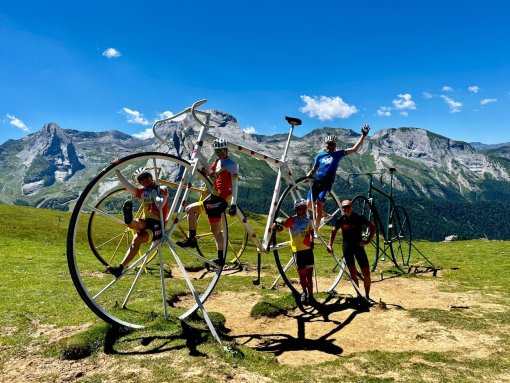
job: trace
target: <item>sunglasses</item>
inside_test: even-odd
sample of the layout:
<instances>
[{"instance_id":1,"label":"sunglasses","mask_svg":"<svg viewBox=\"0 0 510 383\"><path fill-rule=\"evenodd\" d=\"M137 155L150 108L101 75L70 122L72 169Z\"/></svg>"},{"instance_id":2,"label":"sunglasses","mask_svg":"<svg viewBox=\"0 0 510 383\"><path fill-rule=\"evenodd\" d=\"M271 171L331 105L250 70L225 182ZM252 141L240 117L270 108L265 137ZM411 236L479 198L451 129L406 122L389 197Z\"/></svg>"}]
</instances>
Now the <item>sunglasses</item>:
<instances>
[{"instance_id":1,"label":"sunglasses","mask_svg":"<svg viewBox=\"0 0 510 383\"><path fill-rule=\"evenodd\" d=\"M215 149L215 153L217 154L222 153L226 153L227 151L227 149Z\"/></svg>"},{"instance_id":2,"label":"sunglasses","mask_svg":"<svg viewBox=\"0 0 510 383\"><path fill-rule=\"evenodd\" d=\"M342 206L342 209L348 209L352 208L352 205L346 205Z\"/></svg>"}]
</instances>

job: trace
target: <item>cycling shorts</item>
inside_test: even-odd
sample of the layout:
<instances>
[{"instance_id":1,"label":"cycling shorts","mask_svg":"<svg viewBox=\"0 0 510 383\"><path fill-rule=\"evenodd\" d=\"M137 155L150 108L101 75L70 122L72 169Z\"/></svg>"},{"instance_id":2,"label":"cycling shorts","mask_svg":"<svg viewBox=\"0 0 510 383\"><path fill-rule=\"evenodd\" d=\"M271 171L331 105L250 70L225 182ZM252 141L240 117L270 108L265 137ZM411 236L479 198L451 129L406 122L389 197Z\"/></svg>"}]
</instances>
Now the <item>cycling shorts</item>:
<instances>
[{"instance_id":1,"label":"cycling shorts","mask_svg":"<svg viewBox=\"0 0 510 383\"><path fill-rule=\"evenodd\" d=\"M344 258L348 267L355 267L355 259L361 269L369 267L368 257L367 256L365 250L363 246L355 245L357 246L349 245L343 245L343 252Z\"/></svg>"},{"instance_id":2,"label":"cycling shorts","mask_svg":"<svg viewBox=\"0 0 510 383\"><path fill-rule=\"evenodd\" d=\"M296 263L297 269L299 270L313 267L314 263L314 255L312 249L308 249L299 251L293 253L294 259Z\"/></svg>"}]
</instances>

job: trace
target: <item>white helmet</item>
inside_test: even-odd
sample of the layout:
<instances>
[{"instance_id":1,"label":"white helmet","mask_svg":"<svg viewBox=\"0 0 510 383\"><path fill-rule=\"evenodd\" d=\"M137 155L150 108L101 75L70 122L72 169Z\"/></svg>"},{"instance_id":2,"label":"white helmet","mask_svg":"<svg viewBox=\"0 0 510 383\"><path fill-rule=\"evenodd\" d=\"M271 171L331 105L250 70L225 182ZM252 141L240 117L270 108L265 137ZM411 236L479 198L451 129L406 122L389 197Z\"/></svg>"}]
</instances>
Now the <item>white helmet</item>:
<instances>
[{"instance_id":1,"label":"white helmet","mask_svg":"<svg viewBox=\"0 0 510 383\"><path fill-rule=\"evenodd\" d=\"M337 136L335 135L328 135L325 139L325 143L334 143L336 144L338 140Z\"/></svg>"},{"instance_id":2,"label":"white helmet","mask_svg":"<svg viewBox=\"0 0 510 383\"><path fill-rule=\"evenodd\" d=\"M218 138L214 140L212 145L215 150L218 149L227 149L228 147L228 143L225 139L221 138Z\"/></svg>"},{"instance_id":3,"label":"white helmet","mask_svg":"<svg viewBox=\"0 0 510 383\"><path fill-rule=\"evenodd\" d=\"M144 174L147 174L151 176L152 178L152 174L150 170L145 167L140 167L136 169L133 174L133 179L134 179L138 182L139 182L139 178Z\"/></svg>"},{"instance_id":4,"label":"white helmet","mask_svg":"<svg viewBox=\"0 0 510 383\"><path fill-rule=\"evenodd\" d=\"M295 200L294 204L294 208L295 210L303 206L307 206L307 200L300 198L299 198Z\"/></svg>"}]
</instances>

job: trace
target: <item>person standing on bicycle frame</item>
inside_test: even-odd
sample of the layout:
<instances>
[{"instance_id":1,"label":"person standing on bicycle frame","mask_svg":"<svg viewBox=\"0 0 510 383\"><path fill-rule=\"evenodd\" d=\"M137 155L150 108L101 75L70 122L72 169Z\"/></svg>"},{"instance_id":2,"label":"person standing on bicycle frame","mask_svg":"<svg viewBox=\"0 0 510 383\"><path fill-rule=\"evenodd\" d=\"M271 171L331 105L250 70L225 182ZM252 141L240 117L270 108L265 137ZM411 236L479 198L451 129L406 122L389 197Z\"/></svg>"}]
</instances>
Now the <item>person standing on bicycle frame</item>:
<instances>
[{"instance_id":1,"label":"person standing on bicycle frame","mask_svg":"<svg viewBox=\"0 0 510 383\"><path fill-rule=\"evenodd\" d=\"M365 298L369 305L376 304L370 297L371 277L370 273L369 262L364 247L370 243L376 231L375 225L363 216L352 212L352 202L349 200L345 200L340 204L344 214L337 219L334 227L331 233L327 249L330 254L333 250L333 244L338 230L341 229L343 236L343 243L342 245L344 258L353 282L359 287L359 283L355 263L355 258L360 268L363 278L365 293ZM363 241L363 231L365 227L369 230L368 238Z\"/></svg>"},{"instance_id":2,"label":"person standing on bicycle frame","mask_svg":"<svg viewBox=\"0 0 510 383\"><path fill-rule=\"evenodd\" d=\"M328 194L331 190L336 174L337 169L340 161L343 157L357 152L361 146L370 129L369 125L365 124L361 130L362 134L354 146L348 149L336 151L336 147L338 139L336 135L328 135L325 140L325 151L318 154L315 159L313 167L308 173L306 177L312 177L316 174L315 180L312 185L311 190L308 194L308 208L312 210L312 203L316 203L316 216L315 227L319 228L323 214L323 206Z\"/></svg>"},{"instance_id":3,"label":"person standing on bicycle frame","mask_svg":"<svg viewBox=\"0 0 510 383\"><path fill-rule=\"evenodd\" d=\"M294 203L294 209L296 214L288 218L284 222L278 221L272 225L272 230L282 231L284 227L289 229L292 252L297 269L302 290L301 303L314 306L318 303L314 298L313 293L313 270L314 266L313 241L313 228L310 220L307 215L307 201L304 199L297 199Z\"/></svg>"},{"instance_id":4,"label":"person standing on bicycle frame","mask_svg":"<svg viewBox=\"0 0 510 383\"><path fill-rule=\"evenodd\" d=\"M219 266L225 265L225 257L224 240L222 231L221 215L227 208L229 200L230 205L228 212L230 216L235 216L237 212L236 203L238 187L238 165L228 155L228 144L226 140L220 138L213 141L213 147L217 158L207 172L209 177L213 180L213 192L203 200L192 204L186 207L186 212L188 216L189 236L185 241L179 241L175 243L181 247L197 247L196 232L198 218L201 213L205 212L209 218L210 227L215 239L217 250L218 258L213 261Z\"/></svg>"},{"instance_id":5,"label":"person standing on bicycle frame","mask_svg":"<svg viewBox=\"0 0 510 383\"><path fill-rule=\"evenodd\" d=\"M136 232L133 239L122 261L119 265L107 267L107 271L118 278L138 252L142 243L149 243L156 239L161 238L163 233L163 226L160 219L160 206L164 217L168 215L168 191L166 187L156 183L150 170L144 167L140 167L133 172L133 177L142 187L136 187L129 182L122 174L119 169L114 170L120 182L133 196L141 201L143 214L141 218L133 219L133 204L132 200L125 201L123 207L123 215L126 226ZM112 161L114 164L117 160Z\"/></svg>"}]
</instances>

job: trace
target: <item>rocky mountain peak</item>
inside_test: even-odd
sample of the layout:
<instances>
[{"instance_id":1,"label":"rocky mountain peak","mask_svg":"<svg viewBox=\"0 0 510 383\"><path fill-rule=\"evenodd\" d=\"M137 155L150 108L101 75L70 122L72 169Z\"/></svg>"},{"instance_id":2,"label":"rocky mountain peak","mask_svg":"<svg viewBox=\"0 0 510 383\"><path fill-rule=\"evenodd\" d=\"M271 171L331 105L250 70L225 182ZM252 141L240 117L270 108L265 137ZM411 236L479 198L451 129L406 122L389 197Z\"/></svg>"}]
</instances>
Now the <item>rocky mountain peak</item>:
<instances>
[{"instance_id":1,"label":"rocky mountain peak","mask_svg":"<svg viewBox=\"0 0 510 383\"><path fill-rule=\"evenodd\" d=\"M23 161L26 170L22 188L23 195L33 195L40 191L43 187L51 185L58 181L64 181L68 179L79 170L84 168L84 165L80 163L74 146L71 139L64 130L54 123L49 123L44 125L42 129L30 137L28 145L16 155Z\"/></svg>"}]
</instances>

